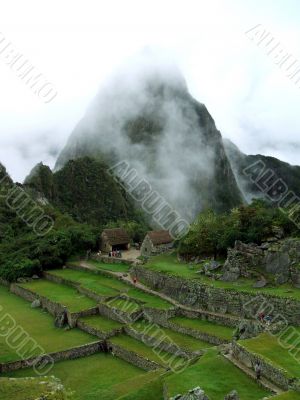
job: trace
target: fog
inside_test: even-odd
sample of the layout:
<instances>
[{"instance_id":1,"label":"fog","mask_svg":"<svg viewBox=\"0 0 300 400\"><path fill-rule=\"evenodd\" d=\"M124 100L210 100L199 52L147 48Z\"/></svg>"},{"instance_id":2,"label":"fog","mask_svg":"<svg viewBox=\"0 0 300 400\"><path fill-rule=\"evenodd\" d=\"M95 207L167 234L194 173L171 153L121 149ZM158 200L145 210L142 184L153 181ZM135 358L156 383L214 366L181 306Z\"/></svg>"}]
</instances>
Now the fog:
<instances>
[{"instance_id":1,"label":"fog","mask_svg":"<svg viewBox=\"0 0 300 400\"><path fill-rule=\"evenodd\" d=\"M223 136L231 139L244 153L259 153L275 156L293 164L299 164L299 133L300 125L298 108L300 89L290 81L265 53L244 35L247 30L261 22L287 49L296 59L300 59L299 1L290 0L241 2L231 0L193 1L147 1L127 0L71 2L29 0L25 2L12 0L1 7L0 22L0 32L37 68L56 86L59 95L50 103L45 105L24 84L1 59L0 64L0 162L4 163L15 180L22 181L36 163L41 161L53 167L70 134L81 119L98 90L106 84L113 71L147 46L160 48L168 58L174 59L185 77L186 83L192 95L207 106Z\"/></svg>"}]
</instances>

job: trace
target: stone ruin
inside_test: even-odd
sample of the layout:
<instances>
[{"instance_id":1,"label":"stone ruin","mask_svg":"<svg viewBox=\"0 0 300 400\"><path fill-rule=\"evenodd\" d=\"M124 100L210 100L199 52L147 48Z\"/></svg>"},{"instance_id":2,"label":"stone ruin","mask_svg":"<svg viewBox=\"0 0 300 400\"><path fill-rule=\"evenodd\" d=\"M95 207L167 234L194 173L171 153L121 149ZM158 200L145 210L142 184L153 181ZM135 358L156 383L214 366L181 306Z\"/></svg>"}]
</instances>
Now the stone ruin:
<instances>
[{"instance_id":1,"label":"stone ruin","mask_svg":"<svg viewBox=\"0 0 300 400\"><path fill-rule=\"evenodd\" d=\"M253 287L258 288L264 287L269 283L282 284L290 281L295 287L300 287L300 240L296 238L280 239L275 237L269 239L260 245L252 244L254 243L246 244L236 240L234 249L228 249L228 254L227 259L222 269L222 275L220 279L226 281L235 281L241 277L257 279Z\"/></svg>"},{"instance_id":2,"label":"stone ruin","mask_svg":"<svg viewBox=\"0 0 300 400\"><path fill-rule=\"evenodd\" d=\"M200 387L196 387L188 392L188 393L183 395L179 394L175 396L170 398L169 400L209 400L209 398L205 393ZM224 400L240 400L237 391L234 390L228 394L224 397Z\"/></svg>"}]
</instances>

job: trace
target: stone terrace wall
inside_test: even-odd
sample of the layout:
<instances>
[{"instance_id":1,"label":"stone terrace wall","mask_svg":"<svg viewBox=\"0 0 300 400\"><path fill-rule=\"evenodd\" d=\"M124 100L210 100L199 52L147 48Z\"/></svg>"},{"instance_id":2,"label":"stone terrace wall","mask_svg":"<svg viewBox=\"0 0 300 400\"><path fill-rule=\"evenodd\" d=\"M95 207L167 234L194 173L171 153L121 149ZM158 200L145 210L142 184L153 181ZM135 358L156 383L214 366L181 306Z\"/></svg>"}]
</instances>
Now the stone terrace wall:
<instances>
[{"instance_id":1,"label":"stone terrace wall","mask_svg":"<svg viewBox=\"0 0 300 400\"><path fill-rule=\"evenodd\" d=\"M209 343L217 346L222 344L229 343L229 341L207 333L196 330L178 325L173 323L170 321L166 321L165 323L161 323L161 325L167 328L172 330L183 334L192 336L198 339Z\"/></svg>"},{"instance_id":2,"label":"stone terrace wall","mask_svg":"<svg viewBox=\"0 0 300 400\"><path fill-rule=\"evenodd\" d=\"M121 333L123 332L123 328L122 327L114 329L113 329L109 332L105 332L93 327L89 325L83 321L79 320L77 320L77 327L82 330L94 336L96 336L103 340L105 340L111 337Z\"/></svg>"},{"instance_id":3,"label":"stone terrace wall","mask_svg":"<svg viewBox=\"0 0 300 400\"><path fill-rule=\"evenodd\" d=\"M39 370L38 366L44 366L46 362L50 362L50 366L54 362L79 358L91 355L101 351L101 342L92 342L94 343L87 344L62 351L46 354L42 356L27 358L29 359L14 361L16 362L4 363L0 364L0 373L9 372L34 366L38 370Z\"/></svg>"},{"instance_id":4,"label":"stone terrace wall","mask_svg":"<svg viewBox=\"0 0 300 400\"><path fill-rule=\"evenodd\" d=\"M111 296L102 296L96 293L89 289L83 287L78 283L68 279L66 279L62 277L56 276L48 272L44 272L43 274L46 279L54 282L60 284L64 284L70 286L74 288L80 293L96 301L97 302L101 302L107 299L112 298Z\"/></svg>"},{"instance_id":5,"label":"stone terrace wall","mask_svg":"<svg viewBox=\"0 0 300 400\"><path fill-rule=\"evenodd\" d=\"M181 348L174 343L170 338L168 341L168 338L164 332L163 328L157 326L150 330L157 333L153 336L147 335L147 332L141 332L134 329L129 326L125 326L124 330L128 335L144 343L148 346L168 352L177 356L180 356L184 358L190 358L193 356L193 352L183 348ZM198 351L197 353L199 356L200 354ZM203 354L203 352L200 353Z\"/></svg>"},{"instance_id":6,"label":"stone terrace wall","mask_svg":"<svg viewBox=\"0 0 300 400\"><path fill-rule=\"evenodd\" d=\"M133 261L120 258L111 257L104 255L99 256L95 255L91 255L91 259L96 260L94 261L99 261L103 263L112 264L121 264L130 265L134 262Z\"/></svg>"},{"instance_id":7,"label":"stone terrace wall","mask_svg":"<svg viewBox=\"0 0 300 400\"><path fill-rule=\"evenodd\" d=\"M262 302L263 297L270 308L271 304L274 316L283 315L290 324L300 326L300 301L294 300L290 298L282 298L257 292L257 294L238 291L231 289L227 289L217 288L192 280L185 279L154 271L141 266L137 266L132 268L138 279L155 290L159 290L181 303L190 307L199 308L212 312L235 315L241 318L252 318L257 314L257 310Z\"/></svg>"},{"instance_id":8,"label":"stone terrace wall","mask_svg":"<svg viewBox=\"0 0 300 400\"><path fill-rule=\"evenodd\" d=\"M12 284L10 288L11 292L23 298L28 301L32 302L37 299L39 299L41 303L42 308L47 310L51 315L55 317L65 311L65 309L63 305L52 301L47 298L36 293L26 288L24 288L16 284ZM72 313L67 310L68 323L71 328L76 326L77 319L81 317L93 315L98 314L98 307L95 307L88 309L80 311L81 312Z\"/></svg>"},{"instance_id":9,"label":"stone terrace wall","mask_svg":"<svg viewBox=\"0 0 300 400\"><path fill-rule=\"evenodd\" d=\"M114 354L120 358L146 371L147 371L155 370L160 368L162 367L158 364L141 356L118 345L109 342L109 347L111 347Z\"/></svg>"},{"instance_id":10,"label":"stone terrace wall","mask_svg":"<svg viewBox=\"0 0 300 400\"><path fill-rule=\"evenodd\" d=\"M286 390L292 389L295 390L300 391L300 381L296 379L290 378L287 375L284 370L276 367L257 355L250 352L244 347L240 344L236 342L233 342L232 345L233 356L239 361L248 367L254 369L254 365L259 362L261 366L261 372L264 377L283 389Z\"/></svg>"},{"instance_id":11,"label":"stone terrace wall","mask_svg":"<svg viewBox=\"0 0 300 400\"><path fill-rule=\"evenodd\" d=\"M142 315L142 311L140 310L137 311L132 313L127 313L117 308L110 307L103 303L98 305L98 309L100 314L110 319L112 319L118 322L123 323L131 323L135 321L140 318L141 318Z\"/></svg>"}]
</instances>

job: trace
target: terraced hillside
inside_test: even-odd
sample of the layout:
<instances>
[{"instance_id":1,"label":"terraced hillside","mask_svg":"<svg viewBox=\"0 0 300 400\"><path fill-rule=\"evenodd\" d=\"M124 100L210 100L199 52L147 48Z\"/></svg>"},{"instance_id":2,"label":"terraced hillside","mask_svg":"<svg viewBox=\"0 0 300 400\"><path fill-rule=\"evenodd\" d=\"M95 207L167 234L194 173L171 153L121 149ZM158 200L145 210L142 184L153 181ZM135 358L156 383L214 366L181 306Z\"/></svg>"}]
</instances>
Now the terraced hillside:
<instances>
[{"instance_id":1,"label":"terraced hillside","mask_svg":"<svg viewBox=\"0 0 300 400\"><path fill-rule=\"evenodd\" d=\"M289 348L282 348L267 331L258 336L237 342L233 341L234 333L242 318L197 309L193 310L160 293L141 284L136 287L127 272L113 271L113 265L102 268L99 263L80 266L78 262L75 270L73 267L46 272L44 278L12 285L13 294L8 288L0 287L1 309L0 322L6 312L13 317L17 326L21 326L36 343L42 347L45 354L52 353L55 363L47 373L61 380L70 399L81 400L95 400L100 398L104 400L165 400L198 386L204 389L210 400L223 400L225 395L235 389L243 400L258 400L268 397L297 400L299 392L297 384L299 375L296 361L288 360ZM16 377L16 387L24 384L23 377L34 377L40 362L37 351L30 354L35 361L33 369L20 360L26 359L18 346L10 346L6 336L13 338L15 325L4 335L0 335L0 378ZM258 357L264 360L260 385L255 381L253 372L254 360ZM55 327L54 318L58 319L65 313L67 317L62 328ZM272 379L268 375L269 364L275 371L285 369L284 378L274 372ZM243 363L242 350L254 358L249 363ZM23 396L21 388L18 400L32 400ZM285 378L294 384L286 386ZM36 306L40 304L40 308L32 308L31 303ZM0 398L7 399L11 392Z\"/></svg>"}]
</instances>

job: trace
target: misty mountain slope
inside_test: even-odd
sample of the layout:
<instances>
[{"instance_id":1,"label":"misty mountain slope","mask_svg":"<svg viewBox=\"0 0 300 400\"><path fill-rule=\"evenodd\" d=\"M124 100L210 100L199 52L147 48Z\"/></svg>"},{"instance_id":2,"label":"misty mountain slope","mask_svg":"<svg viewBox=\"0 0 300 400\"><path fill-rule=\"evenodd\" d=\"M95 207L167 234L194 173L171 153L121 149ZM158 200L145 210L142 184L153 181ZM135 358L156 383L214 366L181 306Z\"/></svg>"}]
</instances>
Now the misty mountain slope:
<instances>
[{"instance_id":1,"label":"misty mountain slope","mask_svg":"<svg viewBox=\"0 0 300 400\"><path fill-rule=\"evenodd\" d=\"M42 195L62 212L66 212L79 222L87 222L94 225L103 225L110 221L136 219L138 218L133 205L122 188L107 171L108 167L99 161L85 157L67 162L63 168L53 174L50 168L41 163L36 166L25 180L24 187L28 190L38 192L39 196Z\"/></svg>"},{"instance_id":2,"label":"misty mountain slope","mask_svg":"<svg viewBox=\"0 0 300 400\"><path fill-rule=\"evenodd\" d=\"M101 159L111 166L120 161L127 161L137 172L140 179L145 178L157 192L165 198L177 212L190 221L206 206L219 211L227 210L239 204L243 201L225 152L220 132L216 128L215 123L204 105L198 102L189 94L183 77L173 65L161 65L147 57L136 64L132 65L115 76L102 89L92 103L85 116L79 123L71 135L66 146L57 160L56 169L60 168L69 160L87 155Z\"/></svg>"},{"instance_id":3,"label":"misty mountain slope","mask_svg":"<svg viewBox=\"0 0 300 400\"><path fill-rule=\"evenodd\" d=\"M281 178L285 183L290 191L294 192L296 195L300 196L300 166L293 166L276 158L262 155L247 155L241 152L236 145L227 139L223 140L226 153L229 159L237 181L241 191L249 203L254 198L259 198L264 196L260 190L243 172L244 169L259 161L263 162L265 166L264 172L270 169L275 172L274 173L275 180Z\"/></svg>"}]
</instances>

